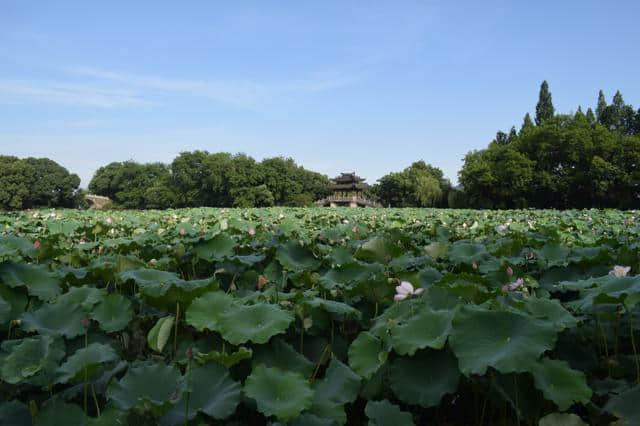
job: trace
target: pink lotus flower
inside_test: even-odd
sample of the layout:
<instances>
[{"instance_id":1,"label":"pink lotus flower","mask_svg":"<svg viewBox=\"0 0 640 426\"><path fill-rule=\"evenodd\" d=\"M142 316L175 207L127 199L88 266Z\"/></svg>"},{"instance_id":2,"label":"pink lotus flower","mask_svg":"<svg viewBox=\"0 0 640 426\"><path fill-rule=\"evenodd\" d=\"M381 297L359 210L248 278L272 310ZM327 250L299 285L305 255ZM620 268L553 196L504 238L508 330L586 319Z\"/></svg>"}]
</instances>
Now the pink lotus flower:
<instances>
[{"instance_id":1,"label":"pink lotus flower","mask_svg":"<svg viewBox=\"0 0 640 426\"><path fill-rule=\"evenodd\" d=\"M502 287L502 291L505 292L515 291L523 287L524 286L524 282L522 278L518 278L516 281L508 284L506 284Z\"/></svg>"},{"instance_id":2,"label":"pink lotus flower","mask_svg":"<svg viewBox=\"0 0 640 426\"><path fill-rule=\"evenodd\" d=\"M412 295L417 295L421 294L424 290L423 288L414 289L413 285L407 281L402 281L399 285L395 287L396 291L396 295L394 297L394 301L401 301Z\"/></svg>"},{"instance_id":3,"label":"pink lotus flower","mask_svg":"<svg viewBox=\"0 0 640 426\"><path fill-rule=\"evenodd\" d=\"M615 265L611 271L608 273L617 277L626 277L629 272L631 268L629 266L625 266Z\"/></svg>"},{"instance_id":4,"label":"pink lotus flower","mask_svg":"<svg viewBox=\"0 0 640 426\"><path fill-rule=\"evenodd\" d=\"M41 242L39 240L35 240L37 241L34 241L33 245L36 250L37 250L41 248Z\"/></svg>"},{"instance_id":5,"label":"pink lotus flower","mask_svg":"<svg viewBox=\"0 0 640 426\"><path fill-rule=\"evenodd\" d=\"M507 267L506 270L506 272L507 276L511 277L513 274L513 269L511 267Z\"/></svg>"}]
</instances>

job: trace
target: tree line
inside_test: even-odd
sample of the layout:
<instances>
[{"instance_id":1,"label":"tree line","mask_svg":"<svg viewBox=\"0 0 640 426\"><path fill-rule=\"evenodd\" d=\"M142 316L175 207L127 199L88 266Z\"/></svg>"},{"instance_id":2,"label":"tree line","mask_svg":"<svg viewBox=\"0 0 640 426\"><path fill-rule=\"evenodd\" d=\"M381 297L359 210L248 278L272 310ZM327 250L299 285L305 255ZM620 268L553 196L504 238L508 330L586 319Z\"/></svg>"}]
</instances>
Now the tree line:
<instances>
[{"instance_id":1,"label":"tree line","mask_svg":"<svg viewBox=\"0 0 640 426\"><path fill-rule=\"evenodd\" d=\"M556 114L548 84L545 80L540 87L534 119L527 112L519 129L513 126L508 133L499 131L486 148L469 152L459 173L459 187L453 187L440 169L420 160L401 171L388 173L364 192L368 198L390 207L507 208L640 208L640 111L625 102L621 93L617 91L609 105L603 92L599 92L595 109L578 107L575 113ZM331 181L327 176L298 166L292 158L275 157L257 161L246 154L214 153L193 151L180 153L170 164L158 163L114 162L99 168L88 185L89 192L111 198L114 208L139 209L155 209L210 206L221 207L309 206L330 193ZM42 207L82 207L84 191L79 189L80 179L50 159L0 156L0 209L9 210Z\"/></svg>"},{"instance_id":2,"label":"tree line","mask_svg":"<svg viewBox=\"0 0 640 426\"><path fill-rule=\"evenodd\" d=\"M588 107L586 114L579 105L575 113L556 115L547 81L541 84L534 122L527 112L519 131L514 127L507 133L499 131L486 149L469 152L464 159L464 164L458 175L463 195L459 204L476 208L597 208L640 208L640 111L625 103L622 95L618 90L613 97L612 103L608 105L603 91L599 92L595 111Z\"/></svg>"}]
</instances>

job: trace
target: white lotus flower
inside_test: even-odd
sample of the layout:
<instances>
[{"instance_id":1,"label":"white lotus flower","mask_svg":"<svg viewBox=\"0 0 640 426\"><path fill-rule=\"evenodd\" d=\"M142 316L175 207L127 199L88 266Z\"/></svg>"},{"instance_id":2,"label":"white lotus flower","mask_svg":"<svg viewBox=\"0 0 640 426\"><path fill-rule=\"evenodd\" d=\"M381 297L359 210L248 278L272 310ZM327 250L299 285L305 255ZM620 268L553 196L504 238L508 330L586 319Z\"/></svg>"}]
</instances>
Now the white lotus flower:
<instances>
[{"instance_id":1,"label":"white lotus flower","mask_svg":"<svg viewBox=\"0 0 640 426\"><path fill-rule=\"evenodd\" d=\"M519 289L523 287L524 283L523 279L522 278L518 278L517 280L511 283L507 284L506 284L502 287L502 291L505 292L514 291Z\"/></svg>"},{"instance_id":2,"label":"white lotus flower","mask_svg":"<svg viewBox=\"0 0 640 426\"><path fill-rule=\"evenodd\" d=\"M615 265L611 271L608 273L617 277L626 277L629 272L631 268L629 266L625 266Z\"/></svg>"},{"instance_id":3,"label":"white lotus flower","mask_svg":"<svg viewBox=\"0 0 640 426\"><path fill-rule=\"evenodd\" d=\"M109 225L111 225L113 220L112 219L111 217L107 217L105 220L105 222Z\"/></svg>"},{"instance_id":4,"label":"white lotus flower","mask_svg":"<svg viewBox=\"0 0 640 426\"><path fill-rule=\"evenodd\" d=\"M394 301L401 301L405 299L409 296L421 294L424 290L423 288L414 289L413 285L407 281L401 281L400 285L396 286L396 294L394 297Z\"/></svg>"}]
</instances>

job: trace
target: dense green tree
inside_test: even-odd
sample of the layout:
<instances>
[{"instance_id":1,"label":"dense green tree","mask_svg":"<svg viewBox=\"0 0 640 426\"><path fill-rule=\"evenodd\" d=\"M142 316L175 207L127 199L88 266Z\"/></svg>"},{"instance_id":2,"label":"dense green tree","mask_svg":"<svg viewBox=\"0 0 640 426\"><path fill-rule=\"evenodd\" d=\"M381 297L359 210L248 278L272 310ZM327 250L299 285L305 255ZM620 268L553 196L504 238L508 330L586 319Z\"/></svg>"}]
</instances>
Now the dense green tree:
<instances>
[{"instance_id":1,"label":"dense green tree","mask_svg":"<svg viewBox=\"0 0 640 426\"><path fill-rule=\"evenodd\" d=\"M78 188L81 181L77 175L69 173L66 168L47 158L30 158L20 159L8 156L0 156L0 209L21 209L43 207L74 207L78 201Z\"/></svg>"},{"instance_id":2,"label":"dense green tree","mask_svg":"<svg viewBox=\"0 0 640 426\"><path fill-rule=\"evenodd\" d=\"M380 203L386 206L397 207L428 207L446 205L447 195L451 188L450 182L445 179L441 170L431 166L422 161L417 161L402 171L388 174L379 179L374 191Z\"/></svg>"},{"instance_id":3,"label":"dense green tree","mask_svg":"<svg viewBox=\"0 0 640 426\"><path fill-rule=\"evenodd\" d=\"M529 113L526 113L525 117L524 115L523 123L520 130L520 134L527 131L531 129L535 126L533 122Z\"/></svg>"},{"instance_id":4,"label":"dense green tree","mask_svg":"<svg viewBox=\"0 0 640 426\"><path fill-rule=\"evenodd\" d=\"M585 116L590 125L594 126L597 121L596 117L591 107L589 107Z\"/></svg>"},{"instance_id":5,"label":"dense green tree","mask_svg":"<svg viewBox=\"0 0 640 426\"><path fill-rule=\"evenodd\" d=\"M539 98L538 102L536 106L536 115L535 120L537 125L543 124L544 122L553 118L555 111L552 101L552 98L547 81L545 80L541 85L539 93Z\"/></svg>"}]
</instances>

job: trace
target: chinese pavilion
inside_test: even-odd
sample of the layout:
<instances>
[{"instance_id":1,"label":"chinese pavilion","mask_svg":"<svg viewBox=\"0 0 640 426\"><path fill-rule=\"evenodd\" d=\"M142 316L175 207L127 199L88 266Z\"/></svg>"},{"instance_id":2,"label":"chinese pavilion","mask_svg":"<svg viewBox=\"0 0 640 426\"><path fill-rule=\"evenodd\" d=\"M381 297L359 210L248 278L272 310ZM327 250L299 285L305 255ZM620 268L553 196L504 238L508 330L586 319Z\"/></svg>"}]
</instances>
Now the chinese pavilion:
<instances>
[{"instance_id":1,"label":"chinese pavilion","mask_svg":"<svg viewBox=\"0 0 640 426\"><path fill-rule=\"evenodd\" d=\"M331 187L332 195L316 202L318 206L333 207L345 206L352 207L381 207L379 204L365 198L364 193L368 186L364 183L364 179L353 173L341 173L341 175L333 179L333 184Z\"/></svg>"}]
</instances>

